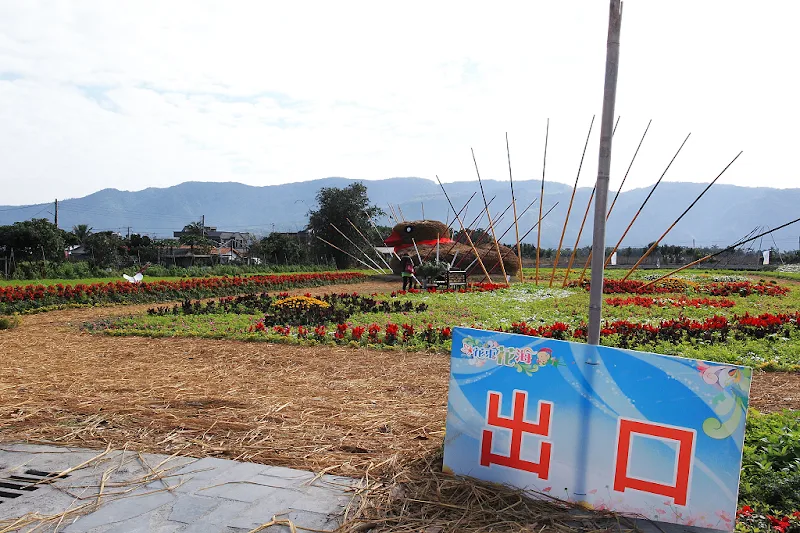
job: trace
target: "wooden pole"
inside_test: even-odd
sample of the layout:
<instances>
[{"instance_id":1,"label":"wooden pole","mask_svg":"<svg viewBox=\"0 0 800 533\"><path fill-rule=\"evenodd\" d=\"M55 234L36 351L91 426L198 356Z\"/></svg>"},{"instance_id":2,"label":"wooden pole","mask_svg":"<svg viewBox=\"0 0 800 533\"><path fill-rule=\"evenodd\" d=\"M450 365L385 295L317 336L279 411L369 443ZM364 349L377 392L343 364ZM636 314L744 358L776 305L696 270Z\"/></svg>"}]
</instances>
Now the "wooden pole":
<instances>
[{"instance_id":1,"label":"wooden pole","mask_svg":"<svg viewBox=\"0 0 800 533\"><path fill-rule=\"evenodd\" d=\"M667 229L649 248L627 273L622 279L623 282L629 278L629 277L650 254L674 227L694 206L702 197L716 182L739 157L744 152L740 151L710 183L706 187L700 194Z\"/></svg>"},{"instance_id":2,"label":"wooden pole","mask_svg":"<svg viewBox=\"0 0 800 533\"><path fill-rule=\"evenodd\" d=\"M479 213L467 227L467 232L474 225L476 224L483 214L483 209ZM454 237L452 246L446 251L445 255L449 255L458 243ZM488 201L490 206L494 200L497 197L495 196ZM457 220L455 219L452 221L454 222Z\"/></svg>"},{"instance_id":3,"label":"wooden pole","mask_svg":"<svg viewBox=\"0 0 800 533\"><path fill-rule=\"evenodd\" d=\"M542 220L544 220L553 210L560 202L556 202L549 210L543 214ZM536 229L540 222L537 221L532 228L531 228L520 238L523 239L535 229ZM511 250L510 249L505 252L502 257L498 262L502 262L502 259L506 257ZM490 270L490 274L497 266L496 262Z\"/></svg>"},{"instance_id":4,"label":"wooden pole","mask_svg":"<svg viewBox=\"0 0 800 533\"><path fill-rule=\"evenodd\" d=\"M591 192L580 228L577 235L575 245L569 260L564 279L562 283L562 288L566 286L573 262L576 257L577 252L580 239L593 201L596 189L596 183Z\"/></svg>"},{"instance_id":5,"label":"wooden pole","mask_svg":"<svg viewBox=\"0 0 800 533\"><path fill-rule=\"evenodd\" d=\"M552 288L555 274L557 268L563 242L575 196L582 167L592 130L595 116L593 115L581 157L573 189L565 219L554 262L549 283L549 287Z\"/></svg>"},{"instance_id":6,"label":"wooden pole","mask_svg":"<svg viewBox=\"0 0 800 533\"><path fill-rule=\"evenodd\" d=\"M622 189L634 162L638 154L644 139L648 131L652 121L652 118L648 123L648 124L642 136L618 189L606 216L606 222L608 220ZM582 271L579 277L578 284L579 284L583 281L585 273L590 263L592 255L591 251L590 251Z\"/></svg>"},{"instance_id":7,"label":"wooden pole","mask_svg":"<svg viewBox=\"0 0 800 533\"><path fill-rule=\"evenodd\" d=\"M491 278L488 273L484 264L481 259L478 251L472 241L471 237L468 232L465 231L465 235L483 271L487 278L491 281ZM437 174L436 178L446 197L448 202L455 213L454 207L447 194L441 181ZM464 226L459 215L455 218L457 219L462 230L464 230Z\"/></svg>"},{"instance_id":8,"label":"wooden pole","mask_svg":"<svg viewBox=\"0 0 800 533\"><path fill-rule=\"evenodd\" d=\"M539 280L540 254L541 234L541 225L544 194L544 188L546 165L546 157L549 134L549 117L547 121L543 165L543 170L541 188L539 200L540 200L539 217L537 225L538 228L536 254L535 277L535 282L538 286Z\"/></svg>"},{"instance_id":9,"label":"wooden pole","mask_svg":"<svg viewBox=\"0 0 800 533\"><path fill-rule=\"evenodd\" d=\"M344 253L353 259L362 264L368 268L379 273L383 274L383 271L377 270L373 267L362 261L348 252L331 243L323 238L318 236L314 236L318 239L332 247Z\"/></svg>"},{"instance_id":10,"label":"wooden pole","mask_svg":"<svg viewBox=\"0 0 800 533\"><path fill-rule=\"evenodd\" d=\"M516 245L518 260L518 265L519 273L518 277L520 282L524 282L523 266L521 252L521 245L519 233L518 217L517 215L516 202L513 184L513 179L511 167L509 143L507 131L506 136L507 153L509 173L512 201L515 231L516 235Z\"/></svg>"},{"instance_id":11,"label":"wooden pole","mask_svg":"<svg viewBox=\"0 0 800 533\"><path fill-rule=\"evenodd\" d=\"M378 270L382 273L384 273L382 269L377 262L372 259L368 254L362 250L347 236L332 223L329 224L349 242L371 262L373 263Z\"/></svg>"},{"instance_id":12,"label":"wooden pole","mask_svg":"<svg viewBox=\"0 0 800 533\"><path fill-rule=\"evenodd\" d=\"M391 272L391 268L388 263L382 255L375 250L375 248L369 241L366 237L351 220L347 217L345 217L348 222L364 240L367 245L372 249L381 260L389 271Z\"/></svg>"},{"instance_id":13,"label":"wooden pole","mask_svg":"<svg viewBox=\"0 0 800 533\"><path fill-rule=\"evenodd\" d=\"M423 262L421 256L414 238L412 238L412 243L414 247L420 263L420 266Z\"/></svg>"},{"instance_id":14,"label":"wooden pole","mask_svg":"<svg viewBox=\"0 0 800 533\"><path fill-rule=\"evenodd\" d=\"M398 204L397 207L397 209L399 213L402 220L402 222L406 222L407 220L404 215L404 214L402 211L400 204Z\"/></svg>"},{"instance_id":15,"label":"wooden pole","mask_svg":"<svg viewBox=\"0 0 800 533\"><path fill-rule=\"evenodd\" d=\"M389 213L392 218L393 219L395 224L399 223L395 212L391 204L389 203L387 203L387 204L389 208Z\"/></svg>"},{"instance_id":16,"label":"wooden pole","mask_svg":"<svg viewBox=\"0 0 800 533\"><path fill-rule=\"evenodd\" d=\"M611 257L618 249L627 234L649 200L657 187L661 182L663 178L689 138L691 134L690 132L684 140L669 163L660 177L654 185L629 224L623 234L606 259L603 266L606 267L610 261Z\"/></svg>"},{"instance_id":17,"label":"wooden pole","mask_svg":"<svg viewBox=\"0 0 800 533\"><path fill-rule=\"evenodd\" d=\"M603 280L604 270L602 262L605 248L605 220L611 161L612 139L619 59L622 7L620 0L610 0L603 108L601 119L601 128L595 206L592 249L595 255L592 264L592 285L590 289L588 344L599 345L603 292Z\"/></svg>"},{"instance_id":18,"label":"wooden pole","mask_svg":"<svg viewBox=\"0 0 800 533\"><path fill-rule=\"evenodd\" d=\"M471 147L471 151L482 196L484 201L486 214L488 221L492 237L495 242L496 253L500 258L500 250L498 241L497 241L493 223L486 198L475 155L473 150ZM503 282L508 286L510 286L505 268L501 260L501 269L503 277ZM513 198L512 203L513 205Z\"/></svg>"},{"instance_id":19,"label":"wooden pole","mask_svg":"<svg viewBox=\"0 0 800 533\"><path fill-rule=\"evenodd\" d=\"M425 220L424 205L423 201L422 203L421 201L421 206L422 220Z\"/></svg>"},{"instance_id":20,"label":"wooden pole","mask_svg":"<svg viewBox=\"0 0 800 533\"><path fill-rule=\"evenodd\" d=\"M800 222L800 217L773 229L746 239L745 240L741 240L730 246L713 254L710 254L672 271L657 279L651 281L642 286L641 290L652 285L679 272L691 267L723 253L730 251L748 242L750 242L793 224Z\"/></svg>"},{"instance_id":21,"label":"wooden pole","mask_svg":"<svg viewBox=\"0 0 800 533\"><path fill-rule=\"evenodd\" d=\"M483 232L474 242L476 247L480 246L485 241L489 234L487 232ZM505 210L496 218L494 220L495 225L500 222L508 210L513 206L510 203ZM483 210L479 216L479 217L483 214ZM502 239L503 235L499 238ZM473 235L472 231L470 234ZM491 200L489 203L491 204Z\"/></svg>"},{"instance_id":22,"label":"wooden pole","mask_svg":"<svg viewBox=\"0 0 800 533\"><path fill-rule=\"evenodd\" d=\"M477 191L471 195L471 196L459 212L460 215L465 209L466 209L468 205L477 193ZM445 255L449 254L455 246L455 244L454 243L448 251L447 251ZM426 255L425 260L427 260L431 253L430 249ZM491 203L496 197L496 196L491 199L489 203L491 204ZM452 221L455 222L455 219ZM449 224L448 227L449 229Z\"/></svg>"}]
</instances>

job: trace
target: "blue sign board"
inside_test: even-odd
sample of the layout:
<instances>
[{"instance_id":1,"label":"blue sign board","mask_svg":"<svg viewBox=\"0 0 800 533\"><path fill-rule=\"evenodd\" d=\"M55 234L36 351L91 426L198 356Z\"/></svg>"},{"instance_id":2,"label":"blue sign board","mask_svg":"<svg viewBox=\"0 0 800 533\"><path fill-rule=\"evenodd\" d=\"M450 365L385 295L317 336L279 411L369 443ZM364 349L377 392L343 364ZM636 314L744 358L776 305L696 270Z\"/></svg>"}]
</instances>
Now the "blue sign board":
<instances>
[{"instance_id":1,"label":"blue sign board","mask_svg":"<svg viewBox=\"0 0 800 533\"><path fill-rule=\"evenodd\" d=\"M445 471L518 487L534 496L545 494L585 505L665 522L730 531L734 525L746 416L752 372L750 368L572 342L464 328L454 328L444 459Z\"/></svg>"}]
</instances>

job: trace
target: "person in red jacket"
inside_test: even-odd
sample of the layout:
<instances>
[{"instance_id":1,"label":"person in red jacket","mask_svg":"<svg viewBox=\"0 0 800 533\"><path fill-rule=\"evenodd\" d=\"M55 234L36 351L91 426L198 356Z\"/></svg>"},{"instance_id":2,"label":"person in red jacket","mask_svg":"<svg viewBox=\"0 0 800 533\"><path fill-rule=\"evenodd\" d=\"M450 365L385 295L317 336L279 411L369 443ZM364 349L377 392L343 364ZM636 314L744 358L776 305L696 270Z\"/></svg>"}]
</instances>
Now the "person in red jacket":
<instances>
[{"instance_id":1,"label":"person in red jacket","mask_svg":"<svg viewBox=\"0 0 800 533\"><path fill-rule=\"evenodd\" d=\"M414 277L415 271L414 267L413 262L408 254L404 254L401 259L401 274L403 282L403 291L407 290L407 288L413 288L414 284Z\"/></svg>"}]
</instances>

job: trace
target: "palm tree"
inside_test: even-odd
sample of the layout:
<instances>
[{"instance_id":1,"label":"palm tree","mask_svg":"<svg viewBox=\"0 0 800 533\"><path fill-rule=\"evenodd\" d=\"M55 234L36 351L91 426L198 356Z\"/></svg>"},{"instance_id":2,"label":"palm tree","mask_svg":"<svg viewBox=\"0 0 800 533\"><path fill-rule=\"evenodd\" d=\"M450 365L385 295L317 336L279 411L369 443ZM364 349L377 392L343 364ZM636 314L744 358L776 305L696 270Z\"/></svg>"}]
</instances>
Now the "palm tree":
<instances>
[{"instance_id":1,"label":"palm tree","mask_svg":"<svg viewBox=\"0 0 800 533\"><path fill-rule=\"evenodd\" d=\"M187 244L190 246L191 254L191 262L193 266L194 254L194 246L211 247L211 241L205 237L205 228L201 222L192 222L184 227L182 234L179 239L181 244Z\"/></svg>"},{"instance_id":2,"label":"palm tree","mask_svg":"<svg viewBox=\"0 0 800 533\"><path fill-rule=\"evenodd\" d=\"M72 227L72 232L77 238L79 242L82 246L85 245L87 239L92 232L92 228L85 224L80 224Z\"/></svg>"}]
</instances>

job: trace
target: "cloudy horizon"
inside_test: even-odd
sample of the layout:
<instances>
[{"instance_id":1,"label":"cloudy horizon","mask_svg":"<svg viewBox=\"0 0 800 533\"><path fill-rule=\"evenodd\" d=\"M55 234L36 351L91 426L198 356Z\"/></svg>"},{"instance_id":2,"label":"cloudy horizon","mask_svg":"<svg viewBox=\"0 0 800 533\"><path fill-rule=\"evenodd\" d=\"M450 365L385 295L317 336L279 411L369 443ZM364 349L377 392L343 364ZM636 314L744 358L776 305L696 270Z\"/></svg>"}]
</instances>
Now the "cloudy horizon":
<instances>
[{"instance_id":1,"label":"cloudy horizon","mask_svg":"<svg viewBox=\"0 0 800 533\"><path fill-rule=\"evenodd\" d=\"M608 2L479 4L474 2L406 3L399 9L372 2L323 3L103 2L0 2L0 142L5 156L0 160L0 205L22 205L83 196L104 188L127 190L172 186L187 181L230 181L263 186L340 176L365 180L407 176L454 181L474 180L475 172L469 148L474 148L483 179L509 179L504 140L508 131L515 180L541 179L546 119L550 119L546 179L572 185L592 114L597 115L579 186L591 186L596 175ZM657 3L629 0L624 5L617 112L622 117L614 141L611 188L618 185L649 119L654 120L624 189L643 188L654 183L688 132L693 135L664 180L708 182L742 149L744 153L718 183L746 186L798 187L798 171L789 158L800 137L794 125L800 114L794 102L799 76L791 65L799 47L793 26L800 6L784 0L760 4L721 1Z\"/></svg>"}]
</instances>

